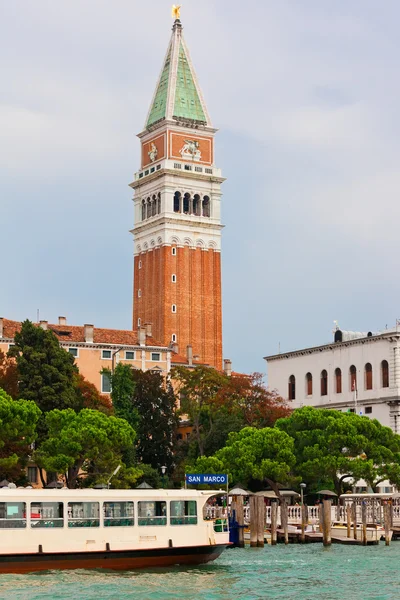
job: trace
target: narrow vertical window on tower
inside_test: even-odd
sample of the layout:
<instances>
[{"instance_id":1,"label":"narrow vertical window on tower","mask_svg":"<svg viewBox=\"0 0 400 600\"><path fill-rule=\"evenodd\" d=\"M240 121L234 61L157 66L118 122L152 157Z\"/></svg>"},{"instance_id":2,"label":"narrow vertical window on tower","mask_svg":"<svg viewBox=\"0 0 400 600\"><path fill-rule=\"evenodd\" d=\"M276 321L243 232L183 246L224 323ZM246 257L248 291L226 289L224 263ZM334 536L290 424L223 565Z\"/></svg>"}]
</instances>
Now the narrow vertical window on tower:
<instances>
[{"instance_id":1,"label":"narrow vertical window on tower","mask_svg":"<svg viewBox=\"0 0 400 600\"><path fill-rule=\"evenodd\" d=\"M313 392L313 386L312 375L309 371L306 375L306 395L308 396L312 396Z\"/></svg>"},{"instance_id":2,"label":"narrow vertical window on tower","mask_svg":"<svg viewBox=\"0 0 400 600\"><path fill-rule=\"evenodd\" d=\"M190 195L189 193L185 193L184 195L183 202L183 213L185 214L189 214L190 208Z\"/></svg>"},{"instance_id":3,"label":"narrow vertical window on tower","mask_svg":"<svg viewBox=\"0 0 400 600\"><path fill-rule=\"evenodd\" d=\"M210 199L207 195L203 197L202 208L202 215L205 217L210 217Z\"/></svg>"},{"instance_id":4,"label":"narrow vertical window on tower","mask_svg":"<svg viewBox=\"0 0 400 600\"><path fill-rule=\"evenodd\" d=\"M172 279L172 283L176 283L176 275L174 274L172 274L171 281Z\"/></svg>"},{"instance_id":5,"label":"narrow vertical window on tower","mask_svg":"<svg viewBox=\"0 0 400 600\"><path fill-rule=\"evenodd\" d=\"M289 377L288 388L288 399L291 400L295 400L296 396L296 390L295 377L296 376L292 375Z\"/></svg>"},{"instance_id":6,"label":"narrow vertical window on tower","mask_svg":"<svg viewBox=\"0 0 400 600\"><path fill-rule=\"evenodd\" d=\"M172 247L172 255L175 256L176 254L176 247Z\"/></svg>"},{"instance_id":7,"label":"narrow vertical window on tower","mask_svg":"<svg viewBox=\"0 0 400 600\"><path fill-rule=\"evenodd\" d=\"M372 390L373 388L373 378L372 367L371 363L367 363L365 366L365 390Z\"/></svg>"},{"instance_id":8,"label":"narrow vertical window on tower","mask_svg":"<svg viewBox=\"0 0 400 600\"><path fill-rule=\"evenodd\" d=\"M157 195L157 214L160 214L161 212L161 195L160 191Z\"/></svg>"},{"instance_id":9,"label":"narrow vertical window on tower","mask_svg":"<svg viewBox=\"0 0 400 600\"><path fill-rule=\"evenodd\" d=\"M388 361L384 360L383 360L381 364L381 368L382 386L384 388L388 388L389 386L389 368Z\"/></svg>"},{"instance_id":10,"label":"narrow vertical window on tower","mask_svg":"<svg viewBox=\"0 0 400 600\"><path fill-rule=\"evenodd\" d=\"M142 294L141 289L139 289L138 292L138 298L141 298Z\"/></svg>"},{"instance_id":11,"label":"narrow vertical window on tower","mask_svg":"<svg viewBox=\"0 0 400 600\"><path fill-rule=\"evenodd\" d=\"M179 191L176 191L174 195L174 203L173 208L174 212L178 213L180 212L181 194Z\"/></svg>"},{"instance_id":12,"label":"narrow vertical window on tower","mask_svg":"<svg viewBox=\"0 0 400 600\"><path fill-rule=\"evenodd\" d=\"M176 313L177 312L177 308L175 304L173 304L171 308L172 312L172 313Z\"/></svg>"},{"instance_id":13,"label":"narrow vertical window on tower","mask_svg":"<svg viewBox=\"0 0 400 600\"><path fill-rule=\"evenodd\" d=\"M157 197L158 196L154 195L152 197L152 216L155 216L157 213Z\"/></svg>"},{"instance_id":14,"label":"narrow vertical window on tower","mask_svg":"<svg viewBox=\"0 0 400 600\"><path fill-rule=\"evenodd\" d=\"M328 377L326 369L321 372L321 396L326 396L328 393Z\"/></svg>"},{"instance_id":15,"label":"narrow vertical window on tower","mask_svg":"<svg viewBox=\"0 0 400 600\"><path fill-rule=\"evenodd\" d=\"M177 342L177 338L176 334L172 334L172 342Z\"/></svg>"},{"instance_id":16,"label":"narrow vertical window on tower","mask_svg":"<svg viewBox=\"0 0 400 600\"><path fill-rule=\"evenodd\" d=\"M149 196L147 199L147 218L150 218L151 216L151 199Z\"/></svg>"},{"instance_id":17,"label":"narrow vertical window on tower","mask_svg":"<svg viewBox=\"0 0 400 600\"><path fill-rule=\"evenodd\" d=\"M143 261L139 260L138 265L138 269L141 269L142 267L142 262Z\"/></svg>"},{"instance_id":18,"label":"narrow vertical window on tower","mask_svg":"<svg viewBox=\"0 0 400 600\"><path fill-rule=\"evenodd\" d=\"M146 201L144 200L142 200L142 208L141 206L142 211L141 213L142 217L142 221L144 221L146 218Z\"/></svg>"},{"instance_id":19,"label":"narrow vertical window on tower","mask_svg":"<svg viewBox=\"0 0 400 600\"><path fill-rule=\"evenodd\" d=\"M137 321L137 326L140 327L141 325L141 320L139 317Z\"/></svg>"},{"instance_id":20,"label":"narrow vertical window on tower","mask_svg":"<svg viewBox=\"0 0 400 600\"><path fill-rule=\"evenodd\" d=\"M193 198L193 214L197 216L200 216L201 208L201 200L199 194L195 194Z\"/></svg>"}]
</instances>

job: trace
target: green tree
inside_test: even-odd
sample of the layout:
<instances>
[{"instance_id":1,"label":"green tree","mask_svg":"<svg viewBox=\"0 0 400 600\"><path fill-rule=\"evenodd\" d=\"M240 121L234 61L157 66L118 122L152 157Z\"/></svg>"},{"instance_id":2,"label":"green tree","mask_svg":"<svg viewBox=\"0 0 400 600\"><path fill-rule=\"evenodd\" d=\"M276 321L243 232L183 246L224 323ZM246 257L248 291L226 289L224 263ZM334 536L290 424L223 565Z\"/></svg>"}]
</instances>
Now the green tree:
<instances>
[{"instance_id":1,"label":"green tree","mask_svg":"<svg viewBox=\"0 0 400 600\"><path fill-rule=\"evenodd\" d=\"M220 405L217 399L218 392L225 386L229 385L229 378L215 369L200 366L193 369L188 369L184 367L176 367L172 370L171 375L172 379L178 384L178 391L180 398L181 413L188 415L193 427L193 436L197 443L199 455L204 456L206 446L214 434L215 419L218 413Z\"/></svg>"},{"instance_id":2,"label":"green tree","mask_svg":"<svg viewBox=\"0 0 400 600\"><path fill-rule=\"evenodd\" d=\"M118 363L113 373L109 370L102 371L109 376L111 381L111 395L113 408L116 416L123 418L136 430L139 420L139 414L133 403L134 394L136 385L134 379L134 371L129 364Z\"/></svg>"},{"instance_id":3,"label":"green tree","mask_svg":"<svg viewBox=\"0 0 400 600\"><path fill-rule=\"evenodd\" d=\"M67 408L79 409L79 402L74 377L78 372L73 356L60 347L58 339L52 331L43 329L26 320L22 324L21 331L15 334L15 345L10 348L9 355L16 357L19 381L19 397L34 401L44 414L56 408L62 409Z\"/></svg>"},{"instance_id":4,"label":"green tree","mask_svg":"<svg viewBox=\"0 0 400 600\"><path fill-rule=\"evenodd\" d=\"M34 441L36 436L36 426L41 413L39 409L34 402L22 400L13 400L4 390L0 389L0 478L6 478L17 482L21 477L27 464L31 449L31 445Z\"/></svg>"},{"instance_id":5,"label":"green tree","mask_svg":"<svg viewBox=\"0 0 400 600\"><path fill-rule=\"evenodd\" d=\"M400 436L395 435L390 428L382 426L378 421L356 415L333 410L304 407L293 412L291 416L277 421L276 427L291 436L295 442L296 472L306 483L332 487L338 494L342 493L343 480L349 477L366 479L372 487L389 475L389 468L398 462Z\"/></svg>"},{"instance_id":6,"label":"green tree","mask_svg":"<svg viewBox=\"0 0 400 600\"><path fill-rule=\"evenodd\" d=\"M116 466L122 462L122 452L134 444L135 432L125 420L106 415L96 410L84 409L76 414L72 409L60 410L56 409L47 413L46 418L48 437L41 444L35 454L37 464L44 469L61 474L66 473L67 486L75 489L80 473L90 468L91 464L99 465L97 475L110 476Z\"/></svg>"},{"instance_id":7,"label":"green tree","mask_svg":"<svg viewBox=\"0 0 400 600\"><path fill-rule=\"evenodd\" d=\"M2 389L14 399L18 398L18 374L16 361L12 358L5 355L0 349L0 388Z\"/></svg>"},{"instance_id":8,"label":"green tree","mask_svg":"<svg viewBox=\"0 0 400 600\"><path fill-rule=\"evenodd\" d=\"M209 472L213 473L228 472L231 481L247 483L251 480L257 480L263 483L267 483L280 498L279 484L287 484L292 478L292 472L296 459L294 452L294 440L283 431L276 428L267 428L259 429L247 427L238 432L230 434L226 446L218 451L211 457L199 457L195 464L195 472Z\"/></svg>"}]
</instances>

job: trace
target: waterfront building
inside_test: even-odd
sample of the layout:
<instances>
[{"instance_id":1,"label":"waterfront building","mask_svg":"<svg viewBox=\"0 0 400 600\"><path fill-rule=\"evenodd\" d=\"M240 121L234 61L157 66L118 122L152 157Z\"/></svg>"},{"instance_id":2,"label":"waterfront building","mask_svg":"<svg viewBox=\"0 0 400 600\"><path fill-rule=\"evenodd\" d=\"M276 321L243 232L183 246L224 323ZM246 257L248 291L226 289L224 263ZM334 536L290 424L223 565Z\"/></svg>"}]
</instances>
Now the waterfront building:
<instances>
[{"instance_id":1,"label":"waterfront building","mask_svg":"<svg viewBox=\"0 0 400 600\"><path fill-rule=\"evenodd\" d=\"M153 338L151 325L147 324L135 331L98 328L91 324L86 324L82 326L68 325L65 317L59 317L57 324L51 324L43 320L37 325L46 330L51 330L59 340L60 346L73 355L80 372L89 382L93 383L102 394L110 394L110 379L102 373L103 368L113 370L118 362L122 362L128 364L137 369L152 370L164 374L168 374L173 366L185 366L190 368L199 363L193 358L192 349L187 347L187 355L183 356L177 353L174 348L165 346ZM0 350L6 353L14 342L15 333L21 329L21 322L0 318Z\"/></svg>"},{"instance_id":2,"label":"waterfront building","mask_svg":"<svg viewBox=\"0 0 400 600\"><path fill-rule=\"evenodd\" d=\"M293 408L298 408L306 405L352 412L378 419L383 425L390 426L396 434L400 432L400 330L397 326L377 333L344 331L336 327L333 342L324 345L296 350L266 357L268 374L268 384L271 389L275 389L284 397L291 401Z\"/></svg>"},{"instance_id":3,"label":"waterfront building","mask_svg":"<svg viewBox=\"0 0 400 600\"><path fill-rule=\"evenodd\" d=\"M165 58L143 130L138 136L141 143L141 165L131 185L134 191L134 261L133 328L139 327L146 322L152 322L154 335L165 347L175 343L181 348L191 347L200 362L222 370L221 246L221 184L224 180L215 164L214 149L214 138L216 131L212 124L183 35L181 21L176 17Z\"/></svg>"}]
</instances>

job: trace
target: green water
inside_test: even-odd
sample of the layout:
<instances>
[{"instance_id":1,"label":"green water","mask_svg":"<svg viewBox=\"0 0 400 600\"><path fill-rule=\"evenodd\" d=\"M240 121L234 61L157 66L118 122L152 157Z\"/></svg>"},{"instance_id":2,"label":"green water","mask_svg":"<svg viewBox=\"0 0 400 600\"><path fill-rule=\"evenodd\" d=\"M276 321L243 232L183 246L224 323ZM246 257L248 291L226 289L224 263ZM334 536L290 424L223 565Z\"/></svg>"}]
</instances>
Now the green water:
<instances>
[{"instance_id":1,"label":"green water","mask_svg":"<svg viewBox=\"0 0 400 600\"><path fill-rule=\"evenodd\" d=\"M61 599L104 600L124 600L129 599L152 600L193 599L216 600L222 599L247 600L266 598L270 599L323 600L400 600L400 542L394 542L389 548L382 545L370 547L345 546L335 545L326 550L319 544L303 546L296 545L272 547L268 546L262 549L231 549L224 552L218 560L202 567L157 569L133 572L87 571L83 570L39 573L27 575L0 575L0 598L10 600L56 600Z\"/></svg>"}]
</instances>

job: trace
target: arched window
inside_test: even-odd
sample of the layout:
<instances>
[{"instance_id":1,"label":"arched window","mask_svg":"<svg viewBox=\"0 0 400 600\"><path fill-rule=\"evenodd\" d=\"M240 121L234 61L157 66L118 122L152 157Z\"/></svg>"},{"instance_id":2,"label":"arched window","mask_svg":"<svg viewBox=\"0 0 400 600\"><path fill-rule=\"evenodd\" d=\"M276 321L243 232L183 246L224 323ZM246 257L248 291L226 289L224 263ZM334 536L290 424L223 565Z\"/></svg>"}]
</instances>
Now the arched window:
<instances>
[{"instance_id":1,"label":"arched window","mask_svg":"<svg viewBox=\"0 0 400 600\"><path fill-rule=\"evenodd\" d=\"M184 195L183 202L183 213L185 214L189 214L190 202L190 195L189 193L185 193Z\"/></svg>"},{"instance_id":2,"label":"arched window","mask_svg":"<svg viewBox=\"0 0 400 600\"><path fill-rule=\"evenodd\" d=\"M349 372L350 374L350 391L356 391L357 389L357 371L355 366L353 364L350 368Z\"/></svg>"},{"instance_id":3,"label":"arched window","mask_svg":"<svg viewBox=\"0 0 400 600\"><path fill-rule=\"evenodd\" d=\"M181 193L178 191L176 191L174 195L174 212L180 213L180 207Z\"/></svg>"},{"instance_id":4,"label":"arched window","mask_svg":"<svg viewBox=\"0 0 400 600\"><path fill-rule=\"evenodd\" d=\"M144 200L142 200L142 220L145 220L146 218L146 201Z\"/></svg>"},{"instance_id":5,"label":"arched window","mask_svg":"<svg viewBox=\"0 0 400 600\"><path fill-rule=\"evenodd\" d=\"M149 196L147 199L147 218L151 217L151 199Z\"/></svg>"},{"instance_id":6,"label":"arched window","mask_svg":"<svg viewBox=\"0 0 400 600\"><path fill-rule=\"evenodd\" d=\"M321 373L321 396L326 396L328 392L328 375L326 370L323 370Z\"/></svg>"},{"instance_id":7,"label":"arched window","mask_svg":"<svg viewBox=\"0 0 400 600\"><path fill-rule=\"evenodd\" d=\"M311 396L313 392L312 387L313 387L312 376L312 375L309 371L306 375L306 394L307 396Z\"/></svg>"},{"instance_id":8,"label":"arched window","mask_svg":"<svg viewBox=\"0 0 400 600\"><path fill-rule=\"evenodd\" d=\"M157 214L160 214L161 212L161 195L160 191L157 195Z\"/></svg>"},{"instance_id":9,"label":"arched window","mask_svg":"<svg viewBox=\"0 0 400 600\"><path fill-rule=\"evenodd\" d=\"M369 362L365 366L365 389L368 390L372 390L373 388L373 379L372 366Z\"/></svg>"},{"instance_id":10,"label":"arched window","mask_svg":"<svg viewBox=\"0 0 400 600\"><path fill-rule=\"evenodd\" d=\"M199 194L195 194L193 198L193 214L197 215L195 216L200 216L201 201L200 198Z\"/></svg>"},{"instance_id":11,"label":"arched window","mask_svg":"<svg viewBox=\"0 0 400 600\"><path fill-rule=\"evenodd\" d=\"M289 377L288 388L288 396L289 400L294 400L296 395L295 382L295 377L296 376L292 375Z\"/></svg>"},{"instance_id":12,"label":"arched window","mask_svg":"<svg viewBox=\"0 0 400 600\"><path fill-rule=\"evenodd\" d=\"M203 197L202 208L202 215L205 217L210 217L210 200L209 196L205 196Z\"/></svg>"},{"instance_id":13,"label":"arched window","mask_svg":"<svg viewBox=\"0 0 400 600\"><path fill-rule=\"evenodd\" d=\"M152 200L152 216L155 216L157 211L157 199L156 195L153 195Z\"/></svg>"},{"instance_id":14,"label":"arched window","mask_svg":"<svg viewBox=\"0 0 400 600\"><path fill-rule=\"evenodd\" d=\"M337 394L342 393L342 373L340 368L336 368L335 371L335 391Z\"/></svg>"},{"instance_id":15,"label":"arched window","mask_svg":"<svg viewBox=\"0 0 400 600\"><path fill-rule=\"evenodd\" d=\"M387 388L389 387L389 368L388 361L384 360L381 363L381 371L382 383L382 387Z\"/></svg>"}]
</instances>

